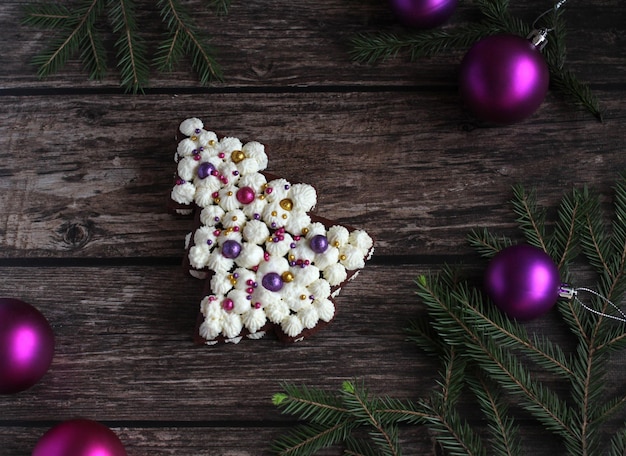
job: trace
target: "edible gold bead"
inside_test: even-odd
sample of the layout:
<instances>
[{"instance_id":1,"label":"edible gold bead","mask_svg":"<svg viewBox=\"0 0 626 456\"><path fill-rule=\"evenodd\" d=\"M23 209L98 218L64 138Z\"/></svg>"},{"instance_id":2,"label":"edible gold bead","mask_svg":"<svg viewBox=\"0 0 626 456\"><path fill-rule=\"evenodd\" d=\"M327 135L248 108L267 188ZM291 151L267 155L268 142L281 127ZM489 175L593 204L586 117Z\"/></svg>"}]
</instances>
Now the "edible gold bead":
<instances>
[{"instance_id":1,"label":"edible gold bead","mask_svg":"<svg viewBox=\"0 0 626 456\"><path fill-rule=\"evenodd\" d=\"M307 298L307 296L303 294L301 296L300 294L300 299L302 300L306 300Z\"/></svg>"},{"instance_id":2,"label":"edible gold bead","mask_svg":"<svg viewBox=\"0 0 626 456\"><path fill-rule=\"evenodd\" d=\"M265 199L265 195L259 195L259 197L257 197L261 200L264 200Z\"/></svg>"},{"instance_id":3,"label":"edible gold bead","mask_svg":"<svg viewBox=\"0 0 626 456\"><path fill-rule=\"evenodd\" d=\"M283 214L282 217L283 219L287 219L288 218L287 214Z\"/></svg>"},{"instance_id":4,"label":"edible gold bead","mask_svg":"<svg viewBox=\"0 0 626 456\"><path fill-rule=\"evenodd\" d=\"M215 140L209 140L207 144L209 145L207 146L211 146L211 147L215 145Z\"/></svg>"},{"instance_id":5,"label":"edible gold bead","mask_svg":"<svg viewBox=\"0 0 626 456\"><path fill-rule=\"evenodd\" d=\"M234 222L238 220L238 217L237 216L233 216L231 220Z\"/></svg>"},{"instance_id":6,"label":"edible gold bead","mask_svg":"<svg viewBox=\"0 0 626 456\"><path fill-rule=\"evenodd\" d=\"M276 211L272 211L271 214L273 217L277 216L277 212Z\"/></svg>"},{"instance_id":7,"label":"edible gold bead","mask_svg":"<svg viewBox=\"0 0 626 456\"><path fill-rule=\"evenodd\" d=\"M279 204L281 207L282 208L287 211L291 211L293 208L293 203L291 199L286 198L282 200L281 200Z\"/></svg>"},{"instance_id":8,"label":"edible gold bead","mask_svg":"<svg viewBox=\"0 0 626 456\"><path fill-rule=\"evenodd\" d=\"M243 151L239 150L234 150L231 154L231 159L234 163L238 163L245 159L246 157Z\"/></svg>"},{"instance_id":9,"label":"edible gold bead","mask_svg":"<svg viewBox=\"0 0 626 456\"><path fill-rule=\"evenodd\" d=\"M233 194L233 192L232 191L228 191L227 194L227 196L232 196Z\"/></svg>"},{"instance_id":10,"label":"edible gold bead","mask_svg":"<svg viewBox=\"0 0 626 456\"><path fill-rule=\"evenodd\" d=\"M294 280L294 276L292 272L286 271L281 275L283 282L288 283L293 281Z\"/></svg>"},{"instance_id":11,"label":"edible gold bead","mask_svg":"<svg viewBox=\"0 0 626 456\"><path fill-rule=\"evenodd\" d=\"M340 243L337 241L336 240L333 244L335 248L336 247L338 248L340 247Z\"/></svg>"},{"instance_id":12,"label":"edible gold bead","mask_svg":"<svg viewBox=\"0 0 626 456\"><path fill-rule=\"evenodd\" d=\"M214 199L214 200L216 204L219 204L221 200L219 197L217 198Z\"/></svg>"},{"instance_id":13,"label":"edible gold bead","mask_svg":"<svg viewBox=\"0 0 626 456\"><path fill-rule=\"evenodd\" d=\"M189 138L193 141L197 141L198 139L198 137L194 135L193 135Z\"/></svg>"},{"instance_id":14,"label":"edible gold bead","mask_svg":"<svg viewBox=\"0 0 626 456\"><path fill-rule=\"evenodd\" d=\"M292 254L288 256L289 261L295 261L296 258L295 255Z\"/></svg>"},{"instance_id":15,"label":"edible gold bead","mask_svg":"<svg viewBox=\"0 0 626 456\"><path fill-rule=\"evenodd\" d=\"M302 230L302 234L305 235L307 235L309 233L309 229L307 228L303 228Z\"/></svg>"},{"instance_id":16,"label":"edible gold bead","mask_svg":"<svg viewBox=\"0 0 626 456\"><path fill-rule=\"evenodd\" d=\"M340 255L340 257L339 257L341 261L345 261L347 257L345 256L347 255Z\"/></svg>"}]
</instances>

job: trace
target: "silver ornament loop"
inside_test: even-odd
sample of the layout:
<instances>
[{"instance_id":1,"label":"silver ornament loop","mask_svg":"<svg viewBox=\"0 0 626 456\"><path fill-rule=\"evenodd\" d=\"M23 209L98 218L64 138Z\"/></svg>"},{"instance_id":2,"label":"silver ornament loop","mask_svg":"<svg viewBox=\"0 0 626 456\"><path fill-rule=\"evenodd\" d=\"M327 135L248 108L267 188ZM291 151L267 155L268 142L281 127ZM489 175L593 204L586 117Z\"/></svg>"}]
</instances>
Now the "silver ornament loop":
<instances>
[{"instance_id":1,"label":"silver ornament loop","mask_svg":"<svg viewBox=\"0 0 626 456\"><path fill-rule=\"evenodd\" d=\"M533 23L532 26L533 29L537 29L537 25L536 24L540 21L539 20L549 13L553 11L556 11L562 7L568 0L560 0L551 8L545 11L536 18ZM543 28L545 29L538 29L541 31L545 31L546 34L554 29L551 28L547 29ZM533 30L536 31L538 30Z\"/></svg>"},{"instance_id":2,"label":"silver ornament loop","mask_svg":"<svg viewBox=\"0 0 626 456\"><path fill-rule=\"evenodd\" d=\"M569 300L574 299L575 302L588 311L600 316L626 323L626 314L615 304L610 300L603 296L599 293L591 289L583 287L573 288L566 284L562 284L559 290L559 297ZM585 292L593 295L612 307L619 313L619 316L609 314L597 310L584 303L578 296L580 292Z\"/></svg>"}]
</instances>

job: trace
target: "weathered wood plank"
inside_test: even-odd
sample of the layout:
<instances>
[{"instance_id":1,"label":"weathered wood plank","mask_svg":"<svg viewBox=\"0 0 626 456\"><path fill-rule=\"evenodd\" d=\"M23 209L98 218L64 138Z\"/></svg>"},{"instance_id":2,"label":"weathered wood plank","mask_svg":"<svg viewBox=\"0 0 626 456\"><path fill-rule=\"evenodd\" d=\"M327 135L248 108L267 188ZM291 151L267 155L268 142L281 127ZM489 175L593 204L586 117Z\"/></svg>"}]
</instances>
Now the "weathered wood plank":
<instances>
[{"instance_id":1,"label":"weathered wood plank","mask_svg":"<svg viewBox=\"0 0 626 456\"><path fill-rule=\"evenodd\" d=\"M336 85L375 86L452 85L456 83L456 72L463 52L447 53L411 64L405 54L375 66L356 64L351 61L349 40L357 33L379 31L404 31L395 22L385 2L368 1L364 2L325 0L314 2L299 0L291 2L277 1L233 2L230 15L217 18L199 1L187 2L197 24L213 37L212 43L218 53L218 60L224 69L225 83L216 83L215 87L286 86L332 86ZM606 0L588 4L580 3L569 6L565 17L570 37L568 41L568 63L583 80L596 84L616 83L622 85L626 75L624 60L626 45L623 22L626 12L621 1ZM51 32L18 25L22 6L30 2L25 0L4 1L0 17L0 41L3 49L10 50L0 67L0 85L5 88L69 88L74 87L117 88L119 76L113 65L103 83L88 81L78 62L74 60L58 75L39 81L30 62L35 55L43 50L52 36ZM155 52L162 30L153 1L138 2L141 28L151 51ZM199 87L197 79L187 62L183 62L172 74L152 74L152 87ZM512 14L530 23L547 8L546 2L535 1L511 5ZM476 20L476 6L462 3L448 26ZM104 38L110 50L115 38L108 33Z\"/></svg>"},{"instance_id":2,"label":"weathered wood plank","mask_svg":"<svg viewBox=\"0 0 626 456\"><path fill-rule=\"evenodd\" d=\"M291 428L285 427L237 427L220 426L204 427L200 425L195 427L171 426L152 428L144 426L118 426L113 423L112 428L125 446L128 454L134 456L166 456L170 455L203 456L262 456L271 454L269 450L272 440ZM42 426L34 428L20 426L0 428L0 440L4 443L0 448L0 456L30 456L31 450L48 427ZM402 429L401 441L407 455L435 456L435 445L424 428ZM334 448L320 452L318 456L338 456L344 453L339 448Z\"/></svg>"},{"instance_id":3,"label":"weathered wood plank","mask_svg":"<svg viewBox=\"0 0 626 456\"><path fill-rule=\"evenodd\" d=\"M175 132L180 121L189 116L199 116L218 133L265 142L270 158L268 170L292 180L310 183L318 189L318 213L368 230L377 241L379 254L449 254L463 251L466 232L477 226L506 227L512 219L507 205L511 185L521 183L537 187L540 197L553 204L574 185L589 184L607 193L618 173L626 169L623 142L625 98L614 92L603 92L611 114L605 123L599 123L580 112L570 112L557 100L549 99L534 118L514 127L476 128L459 107L455 95L449 92L383 93L355 93L217 94L208 96L84 97L6 97L0 119L0 175L0 245L3 257L102 257L181 256L183 235L191 228L187 221L170 217L164 210L174 170Z\"/></svg>"},{"instance_id":4,"label":"weathered wood plank","mask_svg":"<svg viewBox=\"0 0 626 456\"><path fill-rule=\"evenodd\" d=\"M17 296L37 306L48 318L56 334L56 354L51 368L42 381L26 392L12 396L0 396L4 420L53 420L74 415L96 415L105 420L185 420L211 422L229 420L283 420L271 403L271 395L280 390L280 383L307 383L337 391L343 380L359 377L364 379L374 392L392 391L400 397L412 397L426 393L433 384L434 361L419 353L413 344L406 341L403 329L409 320L420 315L420 305L415 301L413 279L421 269L415 266L390 268L373 266L363 271L359 278L345 287L337 301L338 312L334 323L314 337L292 346L285 346L269 338L232 345L205 347L193 345L192 338L200 297L200 281L183 276L179 268L165 267L70 268L1 268L0 296Z\"/></svg>"}]
</instances>

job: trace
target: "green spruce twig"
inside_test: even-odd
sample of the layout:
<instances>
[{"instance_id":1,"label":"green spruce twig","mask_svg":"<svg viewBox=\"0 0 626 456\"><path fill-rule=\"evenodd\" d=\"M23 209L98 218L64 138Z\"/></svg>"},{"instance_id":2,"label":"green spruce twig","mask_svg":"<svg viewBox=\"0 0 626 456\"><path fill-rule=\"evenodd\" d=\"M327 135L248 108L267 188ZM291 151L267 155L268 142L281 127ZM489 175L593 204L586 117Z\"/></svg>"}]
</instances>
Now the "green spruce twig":
<instances>
[{"instance_id":1,"label":"green spruce twig","mask_svg":"<svg viewBox=\"0 0 626 456\"><path fill-rule=\"evenodd\" d=\"M351 39L351 58L356 61L369 64L395 57L402 53L407 54L412 62L424 57L431 57L445 52L466 50L482 38L501 33L510 33L526 37L531 31L531 25L512 16L508 9L508 0L476 0L475 3L483 18L478 22L460 24L442 29L416 31L399 33L384 31L358 34ZM598 120L602 120L603 115L598 102L587 84L580 82L572 72L565 68L566 52L566 28L563 18L564 8L557 8L552 14L544 16L541 26L551 30L548 43L543 52L550 72L552 88L576 104L583 106Z\"/></svg>"},{"instance_id":2,"label":"green spruce twig","mask_svg":"<svg viewBox=\"0 0 626 456\"><path fill-rule=\"evenodd\" d=\"M149 77L151 65L159 71L172 71L184 56L189 56L192 67L197 73L201 84L206 85L222 78L222 72L215 58L215 52L208 44L209 39L195 25L185 6L179 0L159 0L157 4L163 24L168 32L159 44L157 54L153 62L149 61L146 43L140 32L142 25L137 22L136 6L134 0L77 0L74 7L48 2L26 4L22 24L33 27L49 29L57 32L49 46L32 59L39 77L44 78L60 71L72 57L78 56L92 80L102 80L107 72L107 55L100 27L105 13L111 25L113 34L117 37L115 44L115 55L120 77L120 85L129 92L139 93L149 86ZM230 5L230 0L210 0L206 3L218 14L226 14Z\"/></svg>"},{"instance_id":3,"label":"green spruce twig","mask_svg":"<svg viewBox=\"0 0 626 456\"><path fill-rule=\"evenodd\" d=\"M397 444L400 425L414 425L426 427L446 455L525 455L516 422L508 413L510 403L524 409L543 429L562 443L564 454L586 456L601 454L622 455L626 450L626 426L618 430L612 439L607 439L603 424L626 406L626 395L610 396L605 389L613 352L626 348L626 325L609 317L614 310L607 299L619 304L626 292L626 177L624 173L614 187L613 216L607 217L603 200L587 188L575 189L564 196L554 212L538 206L535 190L513 187L512 208L523 239L544 249L558 265L563 279L570 277L569 265L584 260L595 272L597 279L595 288L604 298L591 297L585 305L593 307L598 313L590 312L581 305L583 296L558 301L557 308L575 342L573 350L567 350L544 336L530 333L524 325L505 316L484 296L480 286L462 276L460 269L446 266L437 274L420 276L416 281L418 299L426 308L427 316L414 321L408 330L410 340L440 360L439 376L431 394L424 398L400 399L371 396L360 381L347 382L341 392L333 394L290 386L276 396L275 401L283 411L306 421L305 432L299 430L281 441L297 451L277 452L297 456L310 455L329 445L343 444L350 455L400 454L401 449ZM484 229L475 229L470 235L470 242L486 259L512 243L511 238L494 235ZM463 415L459 397L468 393L473 397L486 420L489 436L486 440ZM343 441L336 432L330 440L319 437L339 428L344 432ZM320 443L313 452L306 446L312 440ZM358 437L356 433L364 430L369 437ZM539 379L549 375L551 379L549 384ZM548 214L556 214L556 219L548 221Z\"/></svg>"}]
</instances>

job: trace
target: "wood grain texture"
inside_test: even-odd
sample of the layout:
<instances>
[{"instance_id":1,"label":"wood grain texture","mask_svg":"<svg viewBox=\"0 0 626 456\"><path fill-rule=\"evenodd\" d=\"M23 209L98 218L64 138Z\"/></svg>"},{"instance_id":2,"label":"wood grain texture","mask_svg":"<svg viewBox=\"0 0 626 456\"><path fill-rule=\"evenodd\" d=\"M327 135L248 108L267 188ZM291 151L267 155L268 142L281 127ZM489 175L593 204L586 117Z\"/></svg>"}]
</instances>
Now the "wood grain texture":
<instances>
[{"instance_id":1,"label":"wood grain texture","mask_svg":"<svg viewBox=\"0 0 626 456\"><path fill-rule=\"evenodd\" d=\"M0 456L26 456L46 429L61 420L82 416L103 421L120 435L130 456L192 455L244 456L267 455L270 441L296 424L271 404L271 396L286 382L337 390L345 379L362 378L373 393L413 399L426 396L437 380L438 363L407 341L403 329L411 318L423 318L426 312L415 296L414 277L459 260L476 280L485 264L466 244L469 230L484 227L501 234L516 236L509 200L514 183L536 188L540 203L552 208L574 185L595 187L609 208L614 180L626 169L626 4L617 0L567 4L568 67L590 85L606 114L602 123L551 91L537 114L514 126L498 127L477 121L460 105L456 80L462 50L410 63L404 54L372 66L351 62L349 40L356 32L401 31L384 2L373 0L277 0L233 1L229 16L216 17L198 0L184 2L211 35L226 79L207 88L200 87L186 61L169 74L151 74L151 90L140 97L122 93L111 56L111 70L102 82L89 81L75 58L58 74L40 81L29 60L50 41L52 33L18 25L26 0L9 0L0 7L0 296L16 296L39 307L51 323L58 342L53 366L39 384L20 394L0 397ZM165 207L172 182L177 125L194 115L219 134L264 142L270 159L268 171L318 189L318 214L368 231L376 241L376 253L359 277L340 293L337 319L317 336L287 348L271 338L212 348L193 346L192 339L202 283L182 273L183 238L193 222L167 214ZM564 449L521 410L513 407L524 441L525 454L563 454ZM401 429L404 454L441 456L441 450L422 426ZM137 1L142 30L153 53L161 33L154 1ZM528 323L528 329L569 347L570 339L556 314ZM625 354L617 352L609 368L607 390L611 396L623 394ZM512 13L529 22L547 8L546 2L511 2ZM474 428L484 435L487 427L472 403L463 397L462 408ZM477 18L475 4L463 1L448 27ZM533 373L565 398L568 387L539 371ZM618 413L604 431L609 438L625 417ZM105 44L111 51L115 37L105 31ZM338 447L319 454L326 456L343 454Z\"/></svg>"}]
</instances>

